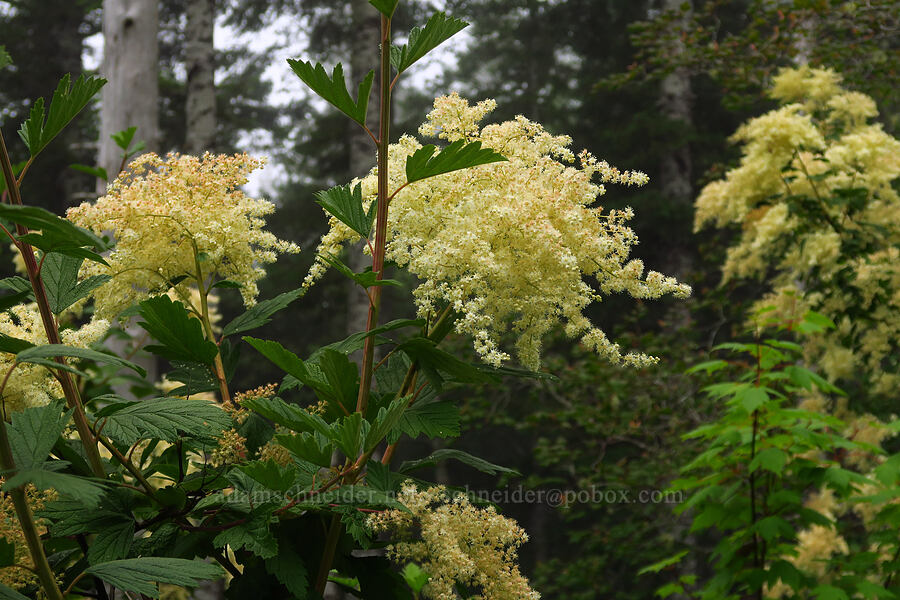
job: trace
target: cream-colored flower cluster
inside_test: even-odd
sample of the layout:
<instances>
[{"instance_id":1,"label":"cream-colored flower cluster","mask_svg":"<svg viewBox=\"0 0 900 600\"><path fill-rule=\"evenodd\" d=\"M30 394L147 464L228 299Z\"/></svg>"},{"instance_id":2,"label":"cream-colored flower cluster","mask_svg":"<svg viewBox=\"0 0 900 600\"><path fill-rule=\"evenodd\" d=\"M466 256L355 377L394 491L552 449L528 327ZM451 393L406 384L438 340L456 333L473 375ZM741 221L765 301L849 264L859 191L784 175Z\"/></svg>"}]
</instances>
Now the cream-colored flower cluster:
<instances>
[{"instance_id":1,"label":"cream-colored flower cluster","mask_svg":"<svg viewBox=\"0 0 900 600\"><path fill-rule=\"evenodd\" d=\"M12 411L20 411L30 407L47 405L53 398L63 397L63 393L60 384L45 367L27 363L20 363L10 376L2 393L2 401L7 412ZM32 303L15 306L0 314L0 334L27 341L36 345L48 344L37 304ZM76 329L63 329L60 333L62 344L82 348L86 348L103 338L111 324L103 319L94 318L89 322ZM5 373L15 364L15 355L0 352L0 372Z\"/></svg>"},{"instance_id":2,"label":"cream-colored flower cluster","mask_svg":"<svg viewBox=\"0 0 900 600\"><path fill-rule=\"evenodd\" d=\"M839 498L831 488L823 487L812 492L804 503L805 508L818 512L830 521L830 525L816 524L798 532L796 544L783 557L798 569L821 582L833 581L843 575L842 571L834 569L830 562L837 554L850 554L849 546L842 534L848 524L854 533L859 533L859 518L867 533L884 533L885 523L874 518L890 503L899 504L900 500L890 498L886 488L876 476L874 468L886 460L880 449L883 442L896 433L872 415L855 413L849 409L847 398L840 398L833 404L821 394L809 394L799 405L799 409L830 414L846 423L842 434L846 439L871 446L871 449L851 449L840 457L841 466L853 468L867 477L870 483L856 484L850 495ZM834 465L835 455L811 451L803 455L807 460L817 461L824 468ZM766 590L766 598L792 597L789 586L780 581ZM881 542L869 542L869 551L878 554L884 552ZM891 559L892 552L884 556L882 562ZM847 518L851 512L855 518Z\"/></svg>"},{"instance_id":3,"label":"cream-colored flower cluster","mask_svg":"<svg viewBox=\"0 0 900 600\"><path fill-rule=\"evenodd\" d=\"M374 514L369 518L369 525L376 532L390 531L399 535L402 539L388 547L389 556L398 563L416 562L429 574L429 580L423 591L424 596L435 600L455 600L459 597L453 588L458 583L479 591L470 600L536 600L541 596L531 588L516 564L517 548L527 540L527 535L515 522L498 514L493 507L481 508L473 506L465 496L450 497L441 485L420 491L412 483L405 483L397 499L409 511L391 510ZM411 538L415 531L419 534L417 538Z\"/></svg>"},{"instance_id":4,"label":"cream-colored flower cluster","mask_svg":"<svg viewBox=\"0 0 900 600\"><path fill-rule=\"evenodd\" d=\"M627 225L632 210L606 212L594 203L605 191L604 184L643 185L648 179L643 173L618 170L584 152L576 158L570 149L570 137L550 135L543 127L520 116L511 121L481 127L479 123L495 106L491 99L472 106L456 94L438 98L420 133L451 141L477 141L507 157L508 161L461 170L406 185L406 161L422 144L407 135L390 148L390 190L400 190L390 203L386 258L410 270L421 282L413 292L420 318L431 318L448 305L460 314L455 330L473 338L476 351L487 362L497 366L510 357L499 346L499 339L511 329L516 337L516 356L531 369L539 366L541 339L548 330L562 321L569 336L578 338L608 360L643 366L655 360L643 354L625 354L582 314L586 306L613 292L625 292L637 298L654 298L667 294L685 298L691 288L652 270L645 275L642 262L627 259L637 237ZM318 252L336 255L344 243L357 241L358 235L333 218L330 230L323 238ZM366 207L375 200L378 174L374 171L360 182ZM311 269L306 285L320 276L325 266L320 261ZM597 281L592 289L584 277Z\"/></svg>"},{"instance_id":5,"label":"cream-colored flower cluster","mask_svg":"<svg viewBox=\"0 0 900 600\"><path fill-rule=\"evenodd\" d=\"M94 292L97 313L111 318L133 303L168 291L172 279L188 276L180 285L180 296L190 298L189 283L200 277L206 286L214 276L240 283L245 305L252 305L258 292L257 282L264 274L263 265L275 262L277 252L299 252L296 245L278 239L265 229L264 217L275 210L271 202L246 197L239 187L247 182L247 175L264 163L245 154L230 156L205 154L202 158L170 154L164 159L152 153L137 158L95 203L85 203L68 211L67 216L72 222L97 232L113 232L117 244L107 259L109 268L94 262L84 268L85 274L109 274L114 278ZM197 273L194 256L199 256L201 273Z\"/></svg>"},{"instance_id":6,"label":"cream-colored flower cluster","mask_svg":"<svg viewBox=\"0 0 900 600\"><path fill-rule=\"evenodd\" d=\"M831 70L805 67L780 71L770 95L784 105L741 126L732 139L743 144L740 165L704 188L696 202L696 229L711 223L721 227L735 224L743 228L737 243L729 249L724 269L724 278L763 277L775 270L771 280L773 291L758 304L784 306L798 302L835 320L838 330L813 337L807 346L808 358L821 365L826 375L834 379L864 373L874 393L892 392L900 382L895 368L885 368L885 361L897 352L900 331L900 241L900 197L893 185L900 174L900 142L868 120L878 113L872 100L861 93L842 90L840 77Z\"/></svg>"},{"instance_id":7,"label":"cream-colored flower cluster","mask_svg":"<svg viewBox=\"0 0 900 600\"><path fill-rule=\"evenodd\" d=\"M799 570L823 582L830 580L828 573L829 560L836 554L849 554L849 545L833 525L816 524L798 532L793 554L784 558ZM831 489L825 488L820 492L812 494L804 504L806 508L816 511L834 524L842 509ZM779 581L766 590L766 598L776 598L790 597L791 588L781 581Z\"/></svg>"},{"instance_id":8,"label":"cream-colored flower cluster","mask_svg":"<svg viewBox=\"0 0 900 600\"><path fill-rule=\"evenodd\" d=\"M34 564L28 549L25 533L21 528L11 496L6 493L0 493L0 539L14 546L13 553L13 565L6 565L0 569L0 583L15 590L39 583L34 570ZM53 502L57 497L56 490L38 491L33 485L28 484L25 490L26 494L26 500L32 513L42 510L47 502ZM40 534L44 534L47 529L43 520L38 519L36 523ZM4 483L4 478L0 478L0 485Z\"/></svg>"}]
</instances>

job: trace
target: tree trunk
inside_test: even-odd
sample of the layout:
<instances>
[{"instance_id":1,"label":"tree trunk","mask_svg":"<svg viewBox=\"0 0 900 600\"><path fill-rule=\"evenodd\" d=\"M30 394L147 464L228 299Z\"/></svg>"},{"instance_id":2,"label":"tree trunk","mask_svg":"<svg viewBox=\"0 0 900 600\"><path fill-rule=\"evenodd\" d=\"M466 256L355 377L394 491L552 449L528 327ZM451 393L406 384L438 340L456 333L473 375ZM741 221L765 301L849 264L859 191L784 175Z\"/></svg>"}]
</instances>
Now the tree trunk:
<instances>
[{"instance_id":1,"label":"tree trunk","mask_svg":"<svg viewBox=\"0 0 900 600\"><path fill-rule=\"evenodd\" d=\"M663 154L659 167L659 185L666 202L671 206L679 221L687 224L693 211L692 162L690 147L688 141L683 137L677 140L671 140L669 150ZM663 117L678 124L680 130L686 133L691 129L693 96L689 74L685 68L677 68L674 72L665 77L661 83L658 104ZM666 271L680 277L686 277L691 265L689 244L673 239L675 251L670 254L669 264L665 265ZM664 11L679 11L684 4L684 0L663 0ZM675 57L685 51L684 45L679 35L669 50ZM685 229L685 234L689 236L689 229Z\"/></svg>"},{"instance_id":2,"label":"tree trunk","mask_svg":"<svg viewBox=\"0 0 900 600\"><path fill-rule=\"evenodd\" d=\"M660 167L660 184L667 199L682 204L689 204L693 201L691 174L692 163L689 145L685 141L664 155ZM661 84L659 106L663 115L668 118L683 123L686 127L692 124L692 107L693 97L689 75L685 68L679 68L664 78ZM684 4L683 0L664 0L664 10L677 10ZM683 42L679 39L670 50L676 55L684 52Z\"/></svg>"},{"instance_id":3,"label":"tree trunk","mask_svg":"<svg viewBox=\"0 0 900 600\"><path fill-rule=\"evenodd\" d=\"M660 165L660 185L666 202L676 204L679 215L684 214L688 219L693 212L692 159L689 145L685 139L678 144L673 144L662 157ZM682 124L684 131L688 131L692 123L693 96L689 74L685 68L678 68L661 81L658 105L664 117ZM670 272L683 279L687 277L692 262L687 243L677 245L680 251L671 253L670 264L666 266L666 272ZM695 546L696 535L689 532L691 520L686 512L672 523L677 534L684 537L688 545ZM668 320L671 328L686 326L692 318L686 304L674 308ZM699 567L692 553L680 565L681 573L686 575L698 572ZM664 0L663 9L667 11L679 11L685 0ZM684 52L684 45L679 36L670 51L675 56ZM676 595L674 600L683 600L686 596ZM690 236L690 229L686 229L686 234Z\"/></svg>"},{"instance_id":4,"label":"tree trunk","mask_svg":"<svg viewBox=\"0 0 900 600\"><path fill-rule=\"evenodd\" d=\"M157 0L103 0L104 55L101 74L109 81L103 89L102 98L98 164L107 171L111 182L116 177L122 165L122 152L109 136L117 132L136 125L135 140L144 140L147 151L158 151L159 137L158 114L158 49L159 9ZM155 358L147 357L134 360L147 370L149 380L155 382L158 370ZM114 337L107 343L114 351L123 349L128 342ZM133 337L139 337L143 331L132 324L124 329ZM115 388L116 393L129 397L131 392L126 384ZM98 179L98 194L105 194L106 183Z\"/></svg>"},{"instance_id":5,"label":"tree trunk","mask_svg":"<svg viewBox=\"0 0 900 600\"><path fill-rule=\"evenodd\" d=\"M215 145L216 123L216 100L214 82L215 58L213 41L215 13L215 0L186 0L185 51L185 66L187 73L186 122L186 132L185 153L199 155L206 151L211 151Z\"/></svg>"},{"instance_id":6,"label":"tree trunk","mask_svg":"<svg viewBox=\"0 0 900 600\"><path fill-rule=\"evenodd\" d=\"M104 57L101 71L109 82L103 89L98 164L106 170L112 180L119 171L121 163L121 152L110 138L111 134L133 126L138 127L135 139L143 140L150 151L158 150L158 44L159 12L157 0L103 0ZM100 181L98 192L105 193L105 185Z\"/></svg>"}]
</instances>

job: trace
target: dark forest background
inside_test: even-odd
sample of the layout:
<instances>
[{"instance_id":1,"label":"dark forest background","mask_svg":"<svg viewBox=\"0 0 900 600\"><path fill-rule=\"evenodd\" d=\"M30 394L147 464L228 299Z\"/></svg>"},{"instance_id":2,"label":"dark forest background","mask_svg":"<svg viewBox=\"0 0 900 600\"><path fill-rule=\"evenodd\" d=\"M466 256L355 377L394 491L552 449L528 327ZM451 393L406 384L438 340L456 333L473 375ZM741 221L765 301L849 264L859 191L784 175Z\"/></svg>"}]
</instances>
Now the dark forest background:
<instances>
[{"instance_id":1,"label":"dark forest background","mask_svg":"<svg viewBox=\"0 0 900 600\"><path fill-rule=\"evenodd\" d=\"M436 95L457 91L473 100L494 97L499 105L491 120L504 120L522 114L619 167L647 171L652 183L640 189L611 188L601 202L608 208L634 207L633 225L641 242L635 252L650 268L673 274L694 287L690 301L638 302L612 297L593 308L590 317L626 347L634 346L662 357L658 367L630 372L604 364L560 336L547 341L544 369L560 381L510 380L505 387L467 394L461 399L466 433L454 445L526 474L501 480L463 469L445 468L434 476L448 484L488 490L549 490L627 491L633 500L641 490L663 490L695 450L680 435L713 417L715 409L683 370L706 357L710 347L740 334L748 302L758 295L752 284L718 285L729 233L692 233L694 195L704 183L718 177L738 156L727 140L739 123L774 106L761 93L777 68L803 60L836 68L852 86L876 98L887 130L898 131L896 2L874 2L848 18L828 2L729 0L689 3L640 0L447 0L438 7L426 2L403 2L403 21L412 24L439 7L472 23L464 43L456 42L454 64L444 65L427 85L402 88L396 100L394 133L414 132ZM273 84L262 77L267 64L288 58L275 36L266 53L237 48L216 51L217 122L212 151L237 152L249 132L263 130L272 143L262 149L285 173L270 195L279 208L270 225L278 237L302 244L302 255L281 257L261 285L261 299L299 286L313 258L314 245L327 222L312 193L361 174L344 117L302 97L280 107L267 103ZM715 541L689 535L687 518L675 516L670 504L589 502L556 507L546 501L501 503L502 511L520 521L531 539L522 551L523 568L546 599L644 599L673 575L664 571L638 578L637 571L688 544L702 556ZM0 40L15 60L15 69L0 71L0 119L6 139L12 139L32 99L50 94L63 73L82 73L86 39L100 31L102 2L84 0L25 0L0 3ZM308 40L305 55L325 62L365 63L354 44L360 27L343 3L326 0L218 0L216 18L236 32L266 33L277 18L294 17L298 36ZM26 201L60 212L93 196L94 179L67 166L95 163L98 126L96 111L80 118L36 163L22 191ZM345 336L354 301L343 279L333 273L256 335L281 340L298 355ZM159 82L161 151L185 149L184 3L161 1ZM234 389L246 389L281 379L274 366L247 353ZM390 289L388 318L411 312L407 291ZM225 289L219 305L227 320L241 311L239 295ZM402 451L412 457L432 449L409 444ZM687 567L702 575L703 561ZM468 343L459 340L458 352L467 353Z\"/></svg>"}]
</instances>

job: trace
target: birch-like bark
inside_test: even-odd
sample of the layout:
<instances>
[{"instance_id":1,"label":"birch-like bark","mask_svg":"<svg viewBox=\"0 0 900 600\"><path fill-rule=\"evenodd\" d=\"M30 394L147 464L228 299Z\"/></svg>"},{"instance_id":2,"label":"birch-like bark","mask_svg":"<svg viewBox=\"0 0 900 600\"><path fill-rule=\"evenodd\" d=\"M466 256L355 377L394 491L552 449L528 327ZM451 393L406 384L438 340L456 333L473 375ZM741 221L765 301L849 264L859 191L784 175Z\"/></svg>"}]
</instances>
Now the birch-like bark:
<instances>
[{"instance_id":1,"label":"birch-like bark","mask_svg":"<svg viewBox=\"0 0 900 600\"><path fill-rule=\"evenodd\" d=\"M215 145L216 125L216 99L214 83L215 58L214 43L215 0L186 0L185 55L185 66L187 73L186 118L186 133L185 152L189 154L201 155L206 151L212 151Z\"/></svg>"},{"instance_id":2,"label":"birch-like bark","mask_svg":"<svg viewBox=\"0 0 900 600\"><path fill-rule=\"evenodd\" d=\"M136 139L145 141L148 150L158 150L159 138L158 115L158 49L159 9L157 0L103 0L104 57L101 74L109 81L102 91L101 122L98 164L106 170L112 180L118 172L121 164L121 152L110 138L111 134L133 126L137 127ZM102 181L98 183L98 193L105 193L105 185Z\"/></svg>"},{"instance_id":3,"label":"birch-like bark","mask_svg":"<svg viewBox=\"0 0 900 600\"><path fill-rule=\"evenodd\" d=\"M158 43L159 17L158 0L103 0L103 15L104 56L102 66L102 74L108 81L102 92L98 165L106 170L112 182L122 167L122 152L110 137L114 133L136 125L135 140L144 140L147 151L159 151L158 69L159 57ZM149 380L154 382L158 371L155 359L138 357L134 360L147 370ZM111 350L121 353L127 343L114 337L107 343ZM135 338L143 332L133 324L125 330ZM116 392L128 396L130 392L126 384L115 388ZM105 194L106 183L98 179L97 194Z\"/></svg>"},{"instance_id":4,"label":"birch-like bark","mask_svg":"<svg viewBox=\"0 0 900 600\"><path fill-rule=\"evenodd\" d=\"M684 141L664 155L660 167L660 184L667 200L683 204L691 203L693 199L691 176L692 160L688 143ZM674 72L665 77L661 83L659 105L662 114L666 117L689 126L692 122L692 109L693 97L689 75L686 68L677 68ZM684 0L664 0L664 10L678 10L684 4ZM685 49L682 41L678 39L670 50L675 55L683 54Z\"/></svg>"}]
</instances>

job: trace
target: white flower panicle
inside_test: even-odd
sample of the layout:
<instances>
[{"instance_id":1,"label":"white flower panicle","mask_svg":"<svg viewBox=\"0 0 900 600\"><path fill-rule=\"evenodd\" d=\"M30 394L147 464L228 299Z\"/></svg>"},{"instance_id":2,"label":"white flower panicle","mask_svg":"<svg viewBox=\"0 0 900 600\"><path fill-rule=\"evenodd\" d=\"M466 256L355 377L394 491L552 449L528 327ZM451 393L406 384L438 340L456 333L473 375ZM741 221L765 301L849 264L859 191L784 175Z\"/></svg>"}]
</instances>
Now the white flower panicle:
<instances>
[{"instance_id":1,"label":"white flower panicle","mask_svg":"<svg viewBox=\"0 0 900 600\"><path fill-rule=\"evenodd\" d=\"M22 362L11 374L2 393L2 401L7 412L21 411L27 408L47 405L52 399L63 397L63 392L59 383L45 367ZM15 306L0 314L0 334L27 341L35 345L42 345L48 342L37 304L33 303ZM105 335L111 324L105 319L94 318L78 329L61 329L60 336L63 344L80 348L87 348ZM15 363L15 355L0 352L0 371L6 373Z\"/></svg>"},{"instance_id":2,"label":"white flower panicle","mask_svg":"<svg viewBox=\"0 0 900 600\"><path fill-rule=\"evenodd\" d=\"M539 367L541 339L548 330L562 321L570 337L577 337L610 361L641 365L655 361L644 354L625 354L582 314L587 305L607 294L623 291L639 298L654 298L667 294L685 298L691 288L654 271L645 275L642 262L627 259L637 238L626 222L634 215L631 210L605 212L593 203L605 192L604 184L643 185L648 179L644 173L619 170L583 151L577 158L570 149L571 138L551 135L539 124L520 117L504 123L480 126L480 121L496 106L492 99L472 105L456 94L437 98L419 133L453 141L479 142L508 158L508 162L493 163L429 178L403 187L390 203L386 257L416 275L420 282L413 293L420 317L429 318L448 305L460 314L455 331L473 337L476 352L489 364L498 365L510 357L499 346L499 339L510 330L516 335L516 356L529 368ZM390 148L390 190L397 190L406 184L406 161L422 144L406 135ZM343 244L360 239L353 231L332 217L330 230L322 239L318 252L336 255ZM377 173L373 171L360 181L367 208L377 195ZM306 286L320 277L326 266L319 261L309 273ZM597 280L593 289L584 277Z\"/></svg>"},{"instance_id":3,"label":"white flower panicle","mask_svg":"<svg viewBox=\"0 0 900 600\"><path fill-rule=\"evenodd\" d=\"M527 541L527 535L514 521L499 515L493 507L477 508L464 496L450 497L441 485L420 491L412 483L405 483L396 499L409 510L391 510L374 514L369 519L369 526L376 532L388 531L397 534L401 539L387 548L390 559L402 564L411 561L418 563L430 577L423 591L424 596L433 600L457 600L456 583L478 590L471 600L538 600L541 596L531 588L516 564L518 546Z\"/></svg>"},{"instance_id":4,"label":"white flower panicle","mask_svg":"<svg viewBox=\"0 0 900 600\"><path fill-rule=\"evenodd\" d=\"M276 208L270 202L245 196L239 187L247 182L247 175L265 162L240 153L233 156L205 154L202 158L170 154L164 159L152 153L138 157L95 203L85 203L68 211L70 221L99 233L112 231L117 243L107 260L109 267L94 263L84 268L85 274L107 273L114 278L94 292L98 315L112 318L132 303L167 292L171 280L186 275L196 280L195 249L201 260L201 278L221 277L240 284L245 305L252 306L258 293L257 282L265 273L262 266L276 261L276 254L300 252L296 245L280 240L264 229L266 217ZM180 284L180 295L190 298L190 278Z\"/></svg>"},{"instance_id":5,"label":"white flower panicle","mask_svg":"<svg viewBox=\"0 0 900 600\"><path fill-rule=\"evenodd\" d=\"M866 122L878 113L870 97L840 88L841 78L831 70L805 67L780 71L769 94L784 105L743 125L732 138L744 146L739 166L705 187L696 201L695 227L740 225L742 231L738 242L729 249L723 271L724 279L762 277L775 270L771 282L773 291L756 306L790 306L800 301L804 307L827 315L836 322L838 330L812 337L806 346L808 359L821 365L828 378L835 379L861 371L869 377L873 393L892 393L900 382L896 369L885 369L885 362L897 351L900 328L900 260L900 196L894 184L900 176L900 142L884 131L880 124ZM851 313L864 313L863 317L849 317Z\"/></svg>"}]
</instances>

